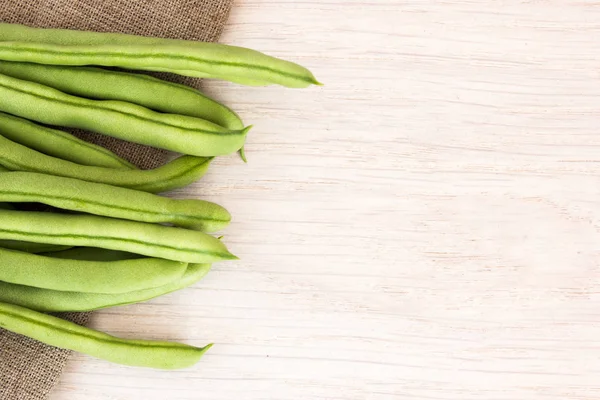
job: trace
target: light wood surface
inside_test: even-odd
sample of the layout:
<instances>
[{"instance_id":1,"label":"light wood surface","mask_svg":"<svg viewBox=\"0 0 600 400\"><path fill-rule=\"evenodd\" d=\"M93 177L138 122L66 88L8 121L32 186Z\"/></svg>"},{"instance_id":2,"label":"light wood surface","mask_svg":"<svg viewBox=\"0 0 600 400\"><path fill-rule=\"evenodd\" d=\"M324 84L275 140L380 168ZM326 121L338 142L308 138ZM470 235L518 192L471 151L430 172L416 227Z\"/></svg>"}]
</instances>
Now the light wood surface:
<instances>
[{"instance_id":1,"label":"light wood surface","mask_svg":"<svg viewBox=\"0 0 600 400\"><path fill-rule=\"evenodd\" d=\"M248 142L248 166L234 156L220 159L205 180L175 195L216 200L230 209L235 218L224 239L242 261L215 265L213 273L194 288L144 304L103 311L96 315L92 326L120 336L183 341L194 345L217 343L196 368L172 373L122 367L76 355L51 400L180 400L349 399L466 400L599 399L600 388L600 2L560 0L446 1L407 0L239 0L222 41L258 49L308 65L327 86L304 90L253 88L210 82L206 90L238 110L247 122L255 125Z\"/></svg>"}]
</instances>

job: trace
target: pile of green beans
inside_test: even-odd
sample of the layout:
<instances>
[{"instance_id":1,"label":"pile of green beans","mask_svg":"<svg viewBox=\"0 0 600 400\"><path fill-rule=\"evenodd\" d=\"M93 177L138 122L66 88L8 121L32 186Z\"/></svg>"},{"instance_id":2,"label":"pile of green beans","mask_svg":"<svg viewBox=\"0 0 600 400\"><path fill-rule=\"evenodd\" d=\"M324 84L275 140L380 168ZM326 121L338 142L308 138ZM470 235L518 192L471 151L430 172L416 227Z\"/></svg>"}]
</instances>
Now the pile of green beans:
<instances>
[{"instance_id":1,"label":"pile of green beans","mask_svg":"<svg viewBox=\"0 0 600 400\"><path fill-rule=\"evenodd\" d=\"M296 89L320 84L307 68L254 50L218 44L108 33L36 28L0 22L0 327L59 348L69 349L120 364L161 369L178 369L193 366L213 344L198 348L180 343L120 339L43 313L88 311L143 302L193 285L206 276L215 262L238 259L214 233L228 227L232 214L219 204L199 199L175 199L156 194L188 186L206 174L213 158L239 152L245 161L244 147L249 128L235 111L191 87L152 77L139 71L160 71L193 77L217 79L253 86L280 85ZM106 148L84 141L62 128L81 129L140 144L176 152L180 155L161 167L145 171ZM32 211L32 203L45 205L46 211ZM118 67L123 70L106 69L101 67Z\"/></svg>"}]
</instances>

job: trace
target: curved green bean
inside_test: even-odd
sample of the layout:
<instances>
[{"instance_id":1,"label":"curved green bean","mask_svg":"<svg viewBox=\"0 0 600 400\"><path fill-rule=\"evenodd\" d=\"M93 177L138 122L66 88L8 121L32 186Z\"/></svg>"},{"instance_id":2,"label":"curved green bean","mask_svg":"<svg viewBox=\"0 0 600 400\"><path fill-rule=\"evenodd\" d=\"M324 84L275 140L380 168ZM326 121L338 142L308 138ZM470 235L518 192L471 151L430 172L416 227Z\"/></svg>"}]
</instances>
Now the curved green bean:
<instances>
[{"instance_id":1,"label":"curved green bean","mask_svg":"<svg viewBox=\"0 0 600 400\"><path fill-rule=\"evenodd\" d=\"M116 170L108 168L82 165L46 155L14 142L0 135L0 164L9 169L16 171L38 172L58 176L73 178L91 182L100 183L154 193L167 191L186 186L201 178L206 172L212 159L192 156L182 156L162 166L152 170Z\"/></svg>"},{"instance_id":2,"label":"curved green bean","mask_svg":"<svg viewBox=\"0 0 600 400\"><path fill-rule=\"evenodd\" d=\"M58 208L123 219L155 223L170 223L177 226L209 232L220 230L229 224L231 216L227 210L217 204L201 200L181 200L163 197L130 189L43 174L27 172L9 172L0 174L0 202L33 202L47 204Z\"/></svg>"},{"instance_id":3,"label":"curved green bean","mask_svg":"<svg viewBox=\"0 0 600 400\"><path fill-rule=\"evenodd\" d=\"M198 118L183 115L159 113L138 105L116 100L92 100L70 95L50 87L0 74L0 111L46 124L84 129L129 141L186 154L200 156L219 156L235 152L243 146L249 127L242 130L229 130L211 122Z\"/></svg>"},{"instance_id":4,"label":"curved green bean","mask_svg":"<svg viewBox=\"0 0 600 400\"><path fill-rule=\"evenodd\" d=\"M64 245L97 247L130 252L153 257L191 263L211 263L216 261L236 259L221 241L214 237L202 232L154 224L87 215L75 215L22 211L0 210L0 239L19 240L26 240L41 243Z\"/></svg>"},{"instance_id":5,"label":"curved green bean","mask_svg":"<svg viewBox=\"0 0 600 400\"><path fill-rule=\"evenodd\" d=\"M204 119L231 130L241 130L245 127L239 116L232 110L224 105L210 98L194 88L184 85L162 80L143 74L139 74L92 67L75 67L4 61L0 61L0 73L19 79L34 82L54 88L68 94L99 100L118 100L135 104L165 113L178 114Z\"/></svg>"},{"instance_id":6,"label":"curved green bean","mask_svg":"<svg viewBox=\"0 0 600 400\"><path fill-rule=\"evenodd\" d=\"M112 261L89 261L62 259L4 249L0 249L0 281L28 286L61 291L69 291L93 293L121 293L158 287L175 281L181 278L187 268L186 263L154 258Z\"/></svg>"},{"instance_id":7,"label":"curved green bean","mask_svg":"<svg viewBox=\"0 0 600 400\"><path fill-rule=\"evenodd\" d=\"M140 70L166 71L194 77L220 79L247 85L261 85L277 84L288 87L301 88L320 84L309 70L297 64L270 56L254 50L221 44L169 39L145 37L115 33L104 33L58 29L31 28L23 25L0 23L0 59L12 61L31 62L42 64L69 65L95 65L112 66Z\"/></svg>"},{"instance_id":8,"label":"curved green bean","mask_svg":"<svg viewBox=\"0 0 600 400\"><path fill-rule=\"evenodd\" d=\"M117 294L105 294L57 291L13 284L0 281L0 301L18 305L42 312L81 312L144 302L191 286L206 276L210 270L210 264L189 264L185 274L178 280L160 287Z\"/></svg>"},{"instance_id":9,"label":"curved green bean","mask_svg":"<svg viewBox=\"0 0 600 400\"><path fill-rule=\"evenodd\" d=\"M178 343L157 341L121 339L98 331L93 330L59 318L22 307L5 303L0 303L0 327L12 332L23 335L49 345L78 352L119 364L160 369L180 369L189 367L197 363L203 355L212 345L200 348Z\"/></svg>"},{"instance_id":10,"label":"curved green bean","mask_svg":"<svg viewBox=\"0 0 600 400\"><path fill-rule=\"evenodd\" d=\"M63 131L42 126L30 121L8 114L0 112L0 134L9 139L45 154L84 165L124 169L137 169L134 165L116 155L106 148L85 141Z\"/></svg>"}]
</instances>

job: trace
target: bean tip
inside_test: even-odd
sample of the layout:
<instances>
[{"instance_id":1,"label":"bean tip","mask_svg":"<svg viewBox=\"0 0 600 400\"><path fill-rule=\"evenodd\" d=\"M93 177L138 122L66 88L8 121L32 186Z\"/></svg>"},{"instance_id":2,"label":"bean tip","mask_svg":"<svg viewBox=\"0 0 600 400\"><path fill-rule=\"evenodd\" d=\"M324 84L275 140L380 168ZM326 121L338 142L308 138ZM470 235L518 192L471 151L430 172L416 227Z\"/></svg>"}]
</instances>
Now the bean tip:
<instances>
[{"instance_id":1,"label":"bean tip","mask_svg":"<svg viewBox=\"0 0 600 400\"><path fill-rule=\"evenodd\" d=\"M253 127L253 125L249 125L242 130L242 131L245 136Z\"/></svg>"},{"instance_id":2,"label":"bean tip","mask_svg":"<svg viewBox=\"0 0 600 400\"><path fill-rule=\"evenodd\" d=\"M197 353L196 362L204 356L209 349L213 347L214 343L210 343L205 346L200 348L196 348L199 352Z\"/></svg>"},{"instance_id":3,"label":"bean tip","mask_svg":"<svg viewBox=\"0 0 600 400\"><path fill-rule=\"evenodd\" d=\"M244 163L248 163L247 157L246 156L245 149L243 146L239 151L240 158L241 158Z\"/></svg>"},{"instance_id":4,"label":"bean tip","mask_svg":"<svg viewBox=\"0 0 600 400\"><path fill-rule=\"evenodd\" d=\"M309 70L308 77L308 78L306 81L310 84L312 84L318 86L324 86L324 84L318 80L317 79Z\"/></svg>"}]
</instances>

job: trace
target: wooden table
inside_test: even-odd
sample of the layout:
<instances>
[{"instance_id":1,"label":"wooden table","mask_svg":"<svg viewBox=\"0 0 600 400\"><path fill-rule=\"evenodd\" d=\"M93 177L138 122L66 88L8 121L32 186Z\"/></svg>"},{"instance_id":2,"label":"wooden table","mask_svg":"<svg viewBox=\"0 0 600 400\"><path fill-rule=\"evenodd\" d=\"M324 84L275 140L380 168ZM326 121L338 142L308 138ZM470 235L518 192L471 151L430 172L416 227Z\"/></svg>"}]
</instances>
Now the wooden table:
<instances>
[{"instance_id":1,"label":"wooden table","mask_svg":"<svg viewBox=\"0 0 600 400\"><path fill-rule=\"evenodd\" d=\"M236 219L223 238L242 261L216 264L213 273L193 288L144 304L103 311L95 315L93 326L120 336L177 340L200 346L212 341L217 344L196 368L177 372L160 372L118 366L76 355L51 400L265 400L388 400L464 400L599 399L600 391L600 3L596 1L364 0L239 0L222 41L258 49L309 66L327 86L305 90L251 88L211 81L206 90L235 108L254 129L249 137L247 166L235 156L219 159L207 178L176 196L210 198L228 207Z\"/></svg>"}]
</instances>

